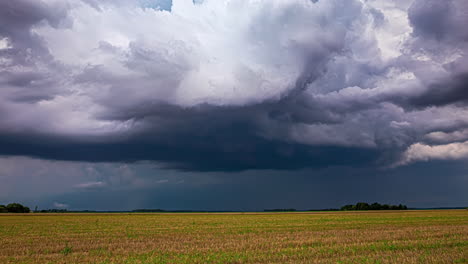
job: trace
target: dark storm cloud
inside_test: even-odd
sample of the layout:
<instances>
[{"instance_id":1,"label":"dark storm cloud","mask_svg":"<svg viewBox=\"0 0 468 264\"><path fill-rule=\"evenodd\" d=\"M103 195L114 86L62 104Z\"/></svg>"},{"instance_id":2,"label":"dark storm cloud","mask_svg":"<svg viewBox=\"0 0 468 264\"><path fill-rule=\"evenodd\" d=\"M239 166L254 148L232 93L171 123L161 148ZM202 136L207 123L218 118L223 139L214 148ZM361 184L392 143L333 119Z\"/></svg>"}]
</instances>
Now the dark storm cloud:
<instances>
[{"instance_id":1,"label":"dark storm cloud","mask_svg":"<svg viewBox=\"0 0 468 264\"><path fill-rule=\"evenodd\" d=\"M468 18L466 14L468 7L467 1L459 0L449 0L445 1L429 0L416 0L409 10L409 18L413 26L415 35L428 39L434 39L438 41L443 41L452 42L452 44L462 44L458 42L464 42L468 41L468 33L463 26L468 22Z\"/></svg>"},{"instance_id":2,"label":"dark storm cloud","mask_svg":"<svg viewBox=\"0 0 468 264\"><path fill-rule=\"evenodd\" d=\"M195 109L185 109L173 106L156 106L149 109L139 109L138 114L125 112L112 115L113 119L118 118L128 119L123 115L131 114L132 118L145 121L141 130L126 135L94 137L62 137L64 136L26 133L3 134L0 141L4 155L25 155L50 159L102 162L134 162L142 160L153 160L161 162L168 168L203 171L217 170L235 171L251 169L293 169L309 167L325 167L335 165L350 165L361 166L374 162L377 152L373 149L357 147L321 146L311 147L293 142L285 142L276 138L268 138L258 133L263 129L257 123L264 119L276 134L281 133L281 126L285 123L296 122L303 118L294 116L294 111L289 111L286 102L284 108L279 104L240 108L236 107L228 108L209 106L200 106ZM324 121L324 116L316 118L317 121ZM307 121L312 121L309 114ZM300 108L296 106L291 109Z\"/></svg>"},{"instance_id":3,"label":"dark storm cloud","mask_svg":"<svg viewBox=\"0 0 468 264\"><path fill-rule=\"evenodd\" d=\"M57 26L66 14L66 4L56 4L50 5L43 1L22 0L18 0L13 2L9 1L5 1L1 3L0 15L0 20L2 23L0 27L3 34L7 33L11 36L15 36L28 35L30 27L35 24L44 20L54 26Z\"/></svg>"},{"instance_id":4,"label":"dark storm cloud","mask_svg":"<svg viewBox=\"0 0 468 264\"><path fill-rule=\"evenodd\" d=\"M457 56L458 58L452 62L443 64L444 69L448 72L448 75L431 80L431 76L427 76L427 88L425 92L409 99L409 104L418 107L423 107L440 106L454 104L466 104L468 97L468 53L468 34L462 25L468 23L468 4L464 1L453 0L447 1L426 1L416 0L409 10L409 18L414 30L413 34L415 38L415 45L414 49L424 50L429 53L437 55L442 55L442 58L452 56Z\"/></svg>"},{"instance_id":5,"label":"dark storm cloud","mask_svg":"<svg viewBox=\"0 0 468 264\"><path fill-rule=\"evenodd\" d=\"M468 23L468 4L464 1L455 0L445 1L424 1L418 0L413 3L408 12L409 19L413 28L413 42L411 48L413 52L422 52L429 56L433 56L440 64L445 73L440 75L436 73L428 71L427 67L435 67L426 62L419 64L421 78L427 88L422 92L406 98L409 107L429 107L462 104L466 105L466 101L468 97L468 53L468 34L462 25ZM450 62L440 62L445 60L449 57L456 57Z\"/></svg>"},{"instance_id":6,"label":"dark storm cloud","mask_svg":"<svg viewBox=\"0 0 468 264\"><path fill-rule=\"evenodd\" d=\"M466 73L454 76L451 76L451 78L443 80L437 83L431 84L427 92L415 97L411 98L409 103L413 106L421 106L425 107L436 106L440 106L460 103L466 105L468 102L468 71Z\"/></svg>"},{"instance_id":7,"label":"dark storm cloud","mask_svg":"<svg viewBox=\"0 0 468 264\"><path fill-rule=\"evenodd\" d=\"M212 0L194 3L188 0L176 0L169 11L168 2L71 0L67 1L21 1L0 2L0 100L0 155L23 155L57 160L134 162L144 160L156 161L175 169L205 171L235 171L251 169L293 169L342 165L357 166L389 165L416 144L426 142L428 133L453 132L466 128L468 122L467 95L467 35L463 27L468 22L465 1L416 1L411 5L404 1L389 1L390 8L377 1L261 1L257 3L234 0L225 5ZM417 147L418 158L411 157L407 160L424 160L426 148ZM457 140L443 140L447 144L461 142Z\"/></svg>"},{"instance_id":8,"label":"dark storm cloud","mask_svg":"<svg viewBox=\"0 0 468 264\"><path fill-rule=\"evenodd\" d=\"M67 13L67 4L63 3L59 3L49 4L43 1L19 0L17 1L2 1L0 4L0 37L7 37L12 47L8 49L3 49L0 51L2 56L13 60L12 66L17 64L21 65L25 65L37 63L41 63L45 60L50 59L47 48L41 38L31 31L32 27L40 23L47 23L53 27L65 26L67 23L66 19Z\"/></svg>"},{"instance_id":9,"label":"dark storm cloud","mask_svg":"<svg viewBox=\"0 0 468 264\"><path fill-rule=\"evenodd\" d=\"M66 25L67 5L58 3L52 5L42 1L18 0L20 1L2 1L0 4L0 38L7 44L7 48L0 49L0 96L4 99L18 102L33 103L43 100L50 100L63 88L57 87L58 83L58 79L50 72L55 70L55 74L60 74L62 70L61 66L54 62L53 58L49 53L46 43L36 34L31 30L36 24L45 23L53 27L60 27Z\"/></svg>"}]
</instances>

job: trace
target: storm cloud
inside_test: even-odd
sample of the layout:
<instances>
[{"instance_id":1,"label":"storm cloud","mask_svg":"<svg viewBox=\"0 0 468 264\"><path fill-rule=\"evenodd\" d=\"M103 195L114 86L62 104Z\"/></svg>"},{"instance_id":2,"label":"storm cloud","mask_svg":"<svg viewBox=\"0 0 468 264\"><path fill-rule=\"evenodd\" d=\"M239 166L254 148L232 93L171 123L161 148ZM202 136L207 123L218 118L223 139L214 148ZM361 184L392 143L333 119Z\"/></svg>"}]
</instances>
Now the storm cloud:
<instances>
[{"instance_id":1,"label":"storm cloud","mask_svg":"<svg viewBox=\"0 0 468 264\"><path fill-rule=\"evenodd\" d=\"M468 21L468 4L463 0L367 1L311 0L236 0L172 1L18 0L0 2L0 155L34 157L43 159L94 162L127 162L150 161L165 167L188 171L232 171L274 169L287 170L336 166L371 167L391 167L431 159L467 159L468 137L463 136L468 128L468 34L464 28ZM89 181L75 186L100 188L106 185L99 181Z\"/></svg>"}]
</instances>

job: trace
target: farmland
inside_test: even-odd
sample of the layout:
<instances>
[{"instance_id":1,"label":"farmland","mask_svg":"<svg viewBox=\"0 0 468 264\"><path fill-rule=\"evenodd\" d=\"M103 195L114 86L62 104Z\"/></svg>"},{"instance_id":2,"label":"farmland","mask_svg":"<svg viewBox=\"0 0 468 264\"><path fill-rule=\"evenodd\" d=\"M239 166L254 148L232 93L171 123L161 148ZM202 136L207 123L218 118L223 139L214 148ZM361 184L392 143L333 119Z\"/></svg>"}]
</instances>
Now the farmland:
<instances>
[{"instance_id":1,"label":"farmland","mask_svg":"<svg viewBox=\"0 0 468 264\"><path fill-rule=\"evenodd\" d=\"M237 213L137 214L133 213L107 214L48 214L0 215L0 263L468 263L468 210L435 210L424 211L334 212L280 213Z\"/></svg>"}]
</instances>

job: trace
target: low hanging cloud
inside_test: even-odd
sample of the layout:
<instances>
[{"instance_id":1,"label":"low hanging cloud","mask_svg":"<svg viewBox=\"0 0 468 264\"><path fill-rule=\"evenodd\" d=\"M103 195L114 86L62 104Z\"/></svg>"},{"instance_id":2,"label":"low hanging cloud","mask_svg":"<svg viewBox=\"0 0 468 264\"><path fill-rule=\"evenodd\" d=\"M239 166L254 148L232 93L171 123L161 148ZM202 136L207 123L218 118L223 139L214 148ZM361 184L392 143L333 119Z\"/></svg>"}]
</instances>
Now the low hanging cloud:
<instances>
[{"instance_id":1,"label":"low hanging cloud","mask_svg":"<svg viewBox=\"0 0 468 264\"><path fill-rule=\"evenodd\" d=\"M55 208L60 209L66 209L70 206L69 205L64 203L54 202L53 205Z\"/></svg>"},{"instance_id":2,"label":"low hanging cloud","mask_svg":"<svg viewBox=\"0 0 468 264\"><path fill-rule=\"evenodd\" d=\"M434 145L434 146L417 143L410 146L403 154L403 158L398 165L402 165L418 161L441 160L457 160L468 159L468 141L464 142L458 143L452 143L444 145Z\"/></svg>"},{"instance_id":3,"label":"low hanging cloud","mask_svg":"<svg viewBox=\"0 0 468 264\"><path fill-rule=\"evenodd\" d=\"M468 125L467 87L468 65L468 38L463 26L468 22L468 6L464 0L369 1L309 0L239 0L107 1L85 0L19 0L0 2L0 155L37 157L45 159L102 162L132 162L148 160L181 170L230 171L253 169L291 169L339 165L370 166L391 164L406 157L411 149L433 151L424 147L445 134L443 144L460 144ZM410 157L406 163L422 159Z\"/></svg>"},{"instance_id":4,"label":"low hanging cloud","mask_svg":"<svg viewBox=\"0 0 468 264\"><path fill-rule=\"evenodd\" d=\"M451 132L446 132L438 131L430 133L425 137L431 141L438 143L458 142L462 141L461 142L468 140L468 129L462 129L464 130L459 130Z\"/></svg>"},{"instance_id":5,"label":"low hanging cloud","mask_svg":"<svg viewBox=\"0 0 468 264\"><path fill-rule=\"evenodd\" d=\"M106 187L107 184L105 182L99 181L91 181L93 182L88 182L76 184L74 187L80 189L99 189L105 187Z\"/></svg>"}]
</instances>

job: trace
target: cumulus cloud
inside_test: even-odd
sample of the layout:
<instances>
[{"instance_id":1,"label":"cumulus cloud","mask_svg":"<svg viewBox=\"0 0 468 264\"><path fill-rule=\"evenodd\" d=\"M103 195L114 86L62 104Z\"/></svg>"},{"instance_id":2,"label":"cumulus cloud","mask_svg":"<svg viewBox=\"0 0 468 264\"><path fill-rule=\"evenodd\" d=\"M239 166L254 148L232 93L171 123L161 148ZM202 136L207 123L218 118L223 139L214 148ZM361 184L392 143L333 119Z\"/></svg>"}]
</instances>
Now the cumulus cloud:
<instances>
[{"instance_id":1,"label":"cumulus cloud","mask_svg":"<svg viewBox=\"0 0 468 264\"><path fill-rule=\"evenodd\" d=\"M452 143L444 145L434 145L434 146L417 143L410 146L404 153L401 161L397 165L403 164L407 164L413 162L419 161L438 160L453 160L468 159L468 141L464 142L458 143Z\"/></svg>"},{"instance_id":2,"label":"cumulus cloud","mask_svg":"<svg viewBox=\"0 0 468 264\"><path fill-rule=\"evenodd\" d=\"M432 141L439 143L455 142L460 141L464 141L468 140L468 129L463 129L451 132L446 132L440 131L432 132L426 135L426 138Z\"/></svg>"},{"instance_id":3,"label":"cumulus cloud","mask_svg":"<svg viewBox=\"0 0 468 264\"><path fill-rule=\"evenodd\" d=\"M448 145L464 139L463 134L468 127L467 111L468 38L463 26L468 22L467 5L463 0L368 1L252 0L97 1L93 0L19 0L0 2L0 154L33 156L47 159L130 162L144 160L157 161L165 166L186 170L291 169L337 165L372 165L397 161L416 144L429 144L431 140L441 140Z\"/></svg>"},{"instance_id":4,"label":"cumulus cloud","mask_svg":"<svg viewBox=\"0 0 468 264\"><path fill-rule=\"evenodd\" d=\"M362 7L357 0L339 4L335 1L312 2L307 0L281 1L204 1L196 5L190 0L175 0L171 12L135 7L107 6L99 10L83 3L76 3L76 7L69 11L69 19L74 23L66 28L54 27L48 24L34 27L33 32L42 37L52 56L58 61L79 69L75 80L81 92L106 107L134 106L146 102L160 101L183 106L191 106L203 103L218 105L243 105L277 99L313 80L323 69L323 65L331 56L344 48L346 33L360 14Z\"/></svg>"}]
</instances>

